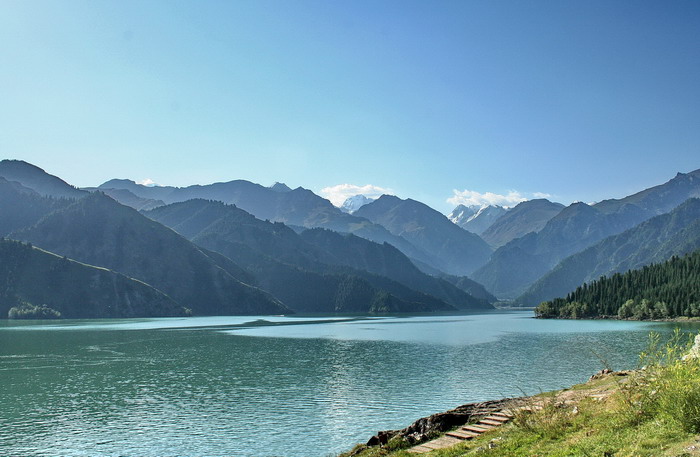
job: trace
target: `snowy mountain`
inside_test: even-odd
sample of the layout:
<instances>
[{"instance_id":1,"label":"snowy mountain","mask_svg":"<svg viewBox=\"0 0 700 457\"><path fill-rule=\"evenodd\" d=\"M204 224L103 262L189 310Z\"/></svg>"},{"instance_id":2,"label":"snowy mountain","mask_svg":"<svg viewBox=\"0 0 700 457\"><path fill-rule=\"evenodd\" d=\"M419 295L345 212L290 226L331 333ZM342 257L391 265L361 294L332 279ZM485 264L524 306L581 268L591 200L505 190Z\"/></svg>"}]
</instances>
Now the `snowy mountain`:
<instances>
[{"instance_id":1,"label":"snowy mountain","mask_svg":"<svg viewBox=\"0 0 700 457\"><path fill-rule=\"evenodd\" d=\"M474 216L479 209L481 209L481 205L473 205L467 206L460 204L452 211L448 217L455 224L460 226Z\"/></svg>"},{"instance_id":2,"label":"snowy mountain","mask_svg":"<svg viewBox=\"0 0 700 457\"><path fill-rule=\"evenodd\" d=\"M468 206L462 205L458 205L448 217L455 224L466 230L480 235L491 226L494 222L509 210L501 206L493 205L484 206L472 205Z\"/></svg>"},{"instance_id":3,"label":"snowy mountain","mask_svg":"<svg viewBox=\"0 0 700 457\"><path fill-rule=\"evenodd\" d=\"M353 213L363 206L375 200L360 194L347 198L340 208L344 212L351 214Z\"/></svg>"}]
</instances>

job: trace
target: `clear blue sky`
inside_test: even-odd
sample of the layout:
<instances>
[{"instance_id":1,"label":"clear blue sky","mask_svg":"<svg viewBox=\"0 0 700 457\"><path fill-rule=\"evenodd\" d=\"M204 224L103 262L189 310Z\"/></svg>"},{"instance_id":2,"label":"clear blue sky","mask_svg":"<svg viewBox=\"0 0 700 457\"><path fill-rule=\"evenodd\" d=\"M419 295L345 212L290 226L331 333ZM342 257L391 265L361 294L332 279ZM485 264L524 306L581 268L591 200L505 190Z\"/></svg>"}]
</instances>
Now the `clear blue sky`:
<instances>
[{"instance_id":1,"label":"clear blue sky","mask_svg":"<svg viewBox=\"0 0 700 457\"><path fill-rule=\"evenodd\" d=\"M449 212L453 190L503 194L514 191L527 199L539 191L565 203L621 196L670 179L678 171L700 169L700 1L377 1L56 1L6 0L0 3L0 157L25 159L79 186L97 185L115 176L178 186L243 178L266 185L279 181L316 190L345 183L378 186Z\"/></svg>"}]
</instances>

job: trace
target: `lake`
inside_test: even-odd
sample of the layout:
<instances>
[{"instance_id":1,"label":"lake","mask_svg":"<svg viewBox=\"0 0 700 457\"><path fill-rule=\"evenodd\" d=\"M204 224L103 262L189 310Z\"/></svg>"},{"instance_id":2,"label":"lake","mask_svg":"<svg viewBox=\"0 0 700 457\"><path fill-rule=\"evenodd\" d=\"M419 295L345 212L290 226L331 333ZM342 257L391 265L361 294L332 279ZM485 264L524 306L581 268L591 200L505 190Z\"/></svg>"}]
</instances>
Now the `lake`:
<instances>
[{"instance_id":1,"label":"lake","mask_svg":"<svg viewBox=\"0 0 700 457\"><path fill-rule=\"evenodd\" d=\"M248 456L321 457L334 455L364 441L379 430L403 428L416 419L470 402L531 394L578 384L606 365L616 369L635 368L638 353L646 347L650 330L668 335L679 324L608 321L536 320L530 312L496 312L483 314L371 317L221 317L109 320L43 321L0 321L0 455L45 456ZM700 326L686 323L683 330L697 331Z\"/></svg>"}]
</instances>

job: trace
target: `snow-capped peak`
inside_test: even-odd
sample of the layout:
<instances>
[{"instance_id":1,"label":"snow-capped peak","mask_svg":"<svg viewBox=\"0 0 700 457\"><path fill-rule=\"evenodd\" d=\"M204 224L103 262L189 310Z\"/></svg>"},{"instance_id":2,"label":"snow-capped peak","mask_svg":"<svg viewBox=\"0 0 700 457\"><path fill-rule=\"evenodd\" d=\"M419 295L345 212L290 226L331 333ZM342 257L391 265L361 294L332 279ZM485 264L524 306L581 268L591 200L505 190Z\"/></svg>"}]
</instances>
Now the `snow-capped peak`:
<instances>
[{"instance_id":1,"label":"snow-capped peak","mask_svg":"<svg viewBox=\"0 0 700 457\"><path fill-rule=\"evenodd\" d=\"M361 194L359 194L354 196L347 198L340 208L344 212L351 214L358 210L361 207L375 200L373 198L369 198Z\"/></svg>"},{"instance_id":2,"label":"snow-capped peak","mask_svg":"<svg viewBox=\"0 0 700 457\"><path fill-rule=\"evenodd\" d=\"M472 205L468 206L462 205L458 205L448 217L455 224L465 229L474 233L481 234L502 215L509 210L507 208L496 205Z\"/></svg>"}]
</instances>

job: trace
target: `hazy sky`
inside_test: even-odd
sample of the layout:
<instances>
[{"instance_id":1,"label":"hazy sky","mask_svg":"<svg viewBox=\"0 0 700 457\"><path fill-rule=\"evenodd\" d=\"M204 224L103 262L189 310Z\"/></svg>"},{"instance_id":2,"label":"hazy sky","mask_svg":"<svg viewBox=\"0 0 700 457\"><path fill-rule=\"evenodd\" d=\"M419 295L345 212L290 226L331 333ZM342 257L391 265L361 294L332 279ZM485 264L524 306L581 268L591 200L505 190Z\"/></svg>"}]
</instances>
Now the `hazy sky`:
<instances>
[{"instance_id":1,"label":"hazy sky","mask_svg":"<svg viewBox=\"0 0 700 457\"><path fill-rule=\"evenodd\" d=\"M76 1L0 0L0 157L25 159L79 186L97 185L115 176L179 186L243 178L266 185L279 181L336 197L356 186L420 200L448 212L458 200L511 202L544 194L564 203L620 197L700 167L700 2L696 1L379 1Z\"/></svg>"}]
</instances>

